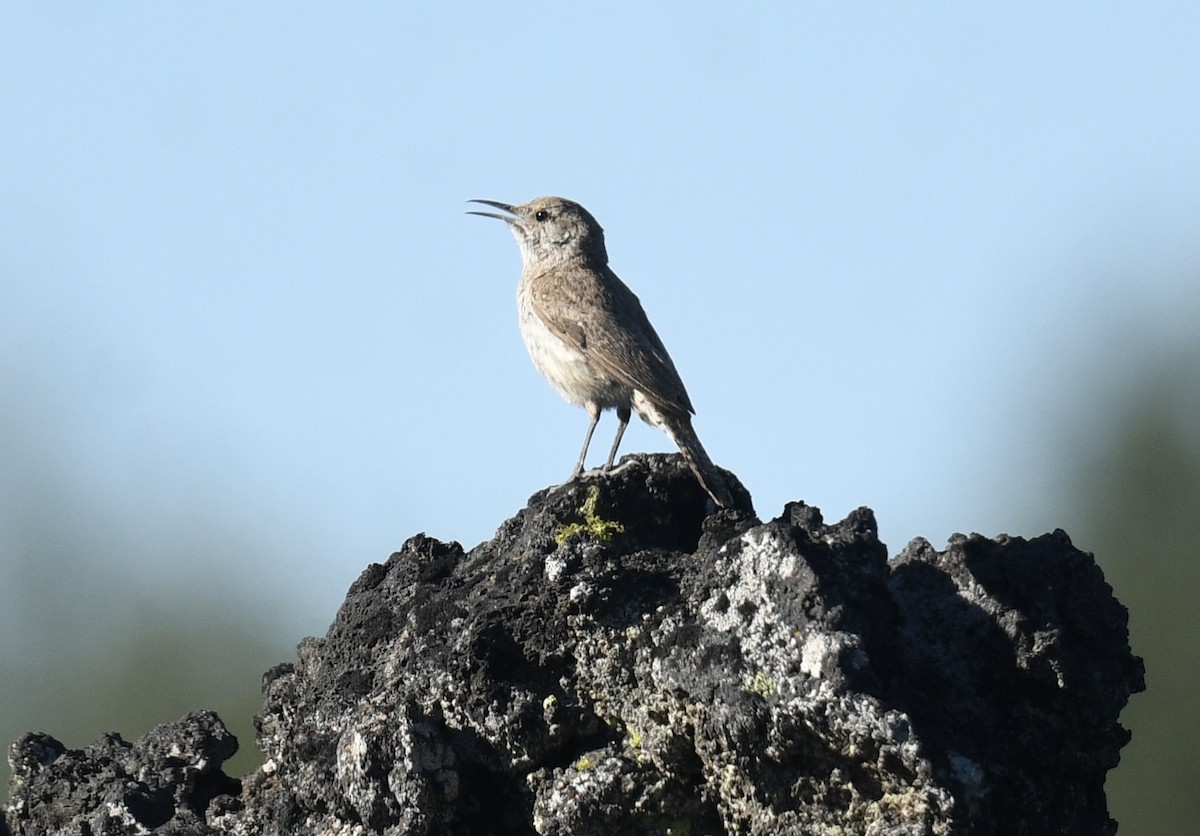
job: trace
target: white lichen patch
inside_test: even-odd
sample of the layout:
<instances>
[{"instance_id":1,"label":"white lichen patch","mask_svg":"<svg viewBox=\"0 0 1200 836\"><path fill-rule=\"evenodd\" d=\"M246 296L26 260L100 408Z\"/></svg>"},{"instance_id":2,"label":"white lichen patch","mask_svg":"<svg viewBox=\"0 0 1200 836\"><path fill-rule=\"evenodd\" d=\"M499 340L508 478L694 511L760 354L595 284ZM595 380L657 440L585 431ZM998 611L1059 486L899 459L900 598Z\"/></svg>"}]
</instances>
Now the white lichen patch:
<instances>
[{"instance_id":1,"label":"white lichen patch","mask_svg":"<svg viewBox=\"0 0 1200 836\"><path fill-rule=\"evenodd\" d=\"M731 582L723 589L702 602L699 613L702 623L722 633L736 633L740 639L741 651L750 667L776 680L784 679L794 670L800 657L796 625L791 624L778 610L774 602L771 586L794 578L798 570L796 557L769 529L753 529L742 536L743 548L728 561L736 570Z\"/></svg>"}]
</instances>

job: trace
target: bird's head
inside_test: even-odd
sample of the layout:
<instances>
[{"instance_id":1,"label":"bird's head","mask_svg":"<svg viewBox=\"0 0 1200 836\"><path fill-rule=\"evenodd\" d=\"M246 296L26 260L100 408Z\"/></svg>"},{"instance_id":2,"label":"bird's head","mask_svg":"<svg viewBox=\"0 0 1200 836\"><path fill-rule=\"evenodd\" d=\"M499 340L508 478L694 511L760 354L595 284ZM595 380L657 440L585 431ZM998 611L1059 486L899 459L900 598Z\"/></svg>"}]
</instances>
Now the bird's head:
<instances>
[{"instance_id":1,"label":"bird's head","mask_svg":"<svg viewBox=\"0 0 1200 836\"><path fill-rule=\"evenodd\" d=\"M471 200L499 210L505 214L472 210L467 213L504 220L520 246L525 266L546 266L581 259L608 264L602 228L592 215L580 204L564 198L551 196L537 198L525 204L512 205L490 200Z\"/></svg>"}]
</instances>

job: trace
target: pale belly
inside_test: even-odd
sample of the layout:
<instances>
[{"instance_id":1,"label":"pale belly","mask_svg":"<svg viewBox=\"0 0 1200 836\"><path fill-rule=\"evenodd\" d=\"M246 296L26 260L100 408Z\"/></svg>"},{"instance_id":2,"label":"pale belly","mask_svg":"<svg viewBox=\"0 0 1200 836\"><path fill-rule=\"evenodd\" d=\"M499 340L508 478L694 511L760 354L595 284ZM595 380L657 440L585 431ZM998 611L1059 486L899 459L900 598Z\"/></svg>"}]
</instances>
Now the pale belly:
<instances>
[{"instance_id":1,"label":"pale belly","mask_svg":"<svg viewBox=\"0 0 1200 836\"><path fill-rule=\"evenodd\" d=\"M632 395L630 388L607 379L597 371L582 353L566 343L553 333L534 312L524 294L519 294L518 299L520 331L531 358L540 372L567 401L580 406L592 402L603 409L613 408L630 404Z\"/></svg>"}]
</instances>

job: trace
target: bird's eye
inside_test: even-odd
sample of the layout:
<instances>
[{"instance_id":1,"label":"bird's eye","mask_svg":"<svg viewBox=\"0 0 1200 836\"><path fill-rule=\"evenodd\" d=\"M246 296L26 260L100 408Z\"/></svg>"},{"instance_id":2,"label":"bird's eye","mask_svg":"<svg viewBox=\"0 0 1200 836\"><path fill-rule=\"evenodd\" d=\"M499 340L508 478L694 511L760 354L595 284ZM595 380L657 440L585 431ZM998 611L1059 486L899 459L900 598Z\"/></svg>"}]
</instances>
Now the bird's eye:
<instances>
[{"instance_id":1,"label":"bird's eye","mask_svg":"<svg viewBox=\"0 0 1200 836\"><path fill-rule=\"evenodd\" d=\"M540 222L543 222L547 220L550 214L545 210L540 210L535 213L535 219Z\"/></svg>"}]
</instances>

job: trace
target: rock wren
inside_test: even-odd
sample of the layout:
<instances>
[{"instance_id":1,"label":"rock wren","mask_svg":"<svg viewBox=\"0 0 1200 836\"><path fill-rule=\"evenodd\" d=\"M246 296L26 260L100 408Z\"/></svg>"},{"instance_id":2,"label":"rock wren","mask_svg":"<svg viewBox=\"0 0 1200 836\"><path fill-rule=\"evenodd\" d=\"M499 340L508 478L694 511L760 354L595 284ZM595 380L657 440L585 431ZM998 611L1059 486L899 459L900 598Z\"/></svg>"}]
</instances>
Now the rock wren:
<instances>
[{"instance_id":1,"label":"rock wren","mask_svg":"<svg viewBox=\"0 0 1200 836\"><path fill-rule=\"evenodd\" d=\"M541 197L520 206L488 200L471 200L506 213L468 212L505 221L520 247L523 264L518 290L519 324L523 339L536 367L568 402L585 407L591 419L572 478L582 473L587 451L602 410L615 409L620 422L604 470L611 468L632 410L648 423L663 430L678 447L702 486L719 506L730 507L733 501L728 488L691 426L693 408L680 376L635 294L609 268L602 227L580 204L558 197Z\"/></svg>"}]
</instances>

